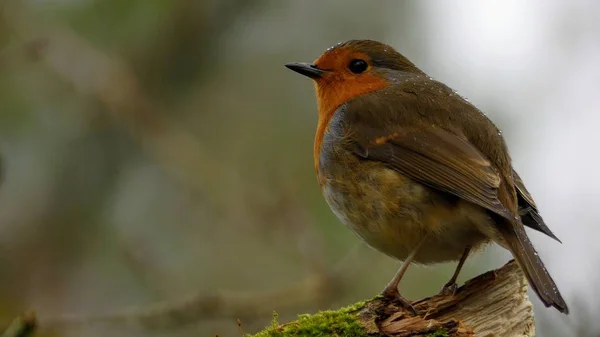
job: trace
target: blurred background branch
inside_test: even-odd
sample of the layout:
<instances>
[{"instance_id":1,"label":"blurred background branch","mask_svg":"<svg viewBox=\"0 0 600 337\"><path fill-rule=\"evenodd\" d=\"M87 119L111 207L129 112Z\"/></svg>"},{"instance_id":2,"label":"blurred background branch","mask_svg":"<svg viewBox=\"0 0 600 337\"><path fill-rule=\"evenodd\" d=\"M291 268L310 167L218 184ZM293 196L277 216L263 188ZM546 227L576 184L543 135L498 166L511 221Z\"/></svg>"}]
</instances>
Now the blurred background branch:
<instances>
[{"instance_id":1,"label":"blurred background branch","mask_svg":"<svg viewBox=\"0 0 600 337\"><path fill-rule=\"evenodd\" d=\"M170 168L182 180L184 185L201 190L209 188L211 177L225 174L232 169L221 164L218 159L207 152L194 136L171 119L158 107L158 103L150 101L133 72L128 68L127 64L116 57L111 57L97 50L68 28L41 18L28 12L22 2L10 1L4 7L3 13L6 24L28 48L35 56L46 63L62 80L73 85L80 95L99 102L116 122L120 122L135 139L160 162L163 167Z\"/></svg>"}]
</instances>

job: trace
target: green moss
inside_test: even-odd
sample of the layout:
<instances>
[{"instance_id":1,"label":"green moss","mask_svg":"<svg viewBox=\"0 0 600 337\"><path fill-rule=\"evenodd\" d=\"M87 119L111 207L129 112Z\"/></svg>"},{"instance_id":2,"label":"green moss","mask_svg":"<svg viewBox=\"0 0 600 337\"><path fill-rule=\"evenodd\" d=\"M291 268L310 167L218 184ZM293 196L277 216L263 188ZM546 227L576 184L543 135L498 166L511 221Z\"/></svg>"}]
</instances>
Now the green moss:
<instances>
[{"instance_id":1,"label":"green moss","mask_svg":"<svg viewBox=\"0 0 600 337\"><path fill-rule=\"evenodd\" d=\"M357 312L365 306L366 302L359 302L350 306L333 311L322 311L312 315L305 314L299 315L297 321L283 325L279 325L277 321L277 315L274 314L271 326L256 334L247 337L267 337L308 336L352 336L356 337L367 336L367 332L356 316Z\"/></svg>"},{"instance_id":2,"label":"green moss","mask_svg":"<svg viewBox=\"0 0 600 337\"><path fill-rule=\"evenodd\" d=\"M440 328L440 329L428 335L427 337L448 337L449 335L446 329L442 328Z\"/></svg>"}]
</instances>

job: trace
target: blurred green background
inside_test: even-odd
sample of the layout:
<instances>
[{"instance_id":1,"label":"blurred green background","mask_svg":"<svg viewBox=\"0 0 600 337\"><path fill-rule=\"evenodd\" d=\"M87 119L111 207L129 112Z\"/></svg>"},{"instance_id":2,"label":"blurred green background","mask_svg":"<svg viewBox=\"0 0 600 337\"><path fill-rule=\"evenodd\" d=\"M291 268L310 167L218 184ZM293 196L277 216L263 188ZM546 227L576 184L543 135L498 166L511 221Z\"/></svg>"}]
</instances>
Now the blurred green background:
<instances>
[{"instance_id":1,"label":"blurred green background","mask_svg":"<svg viewBox=\"0 0 600 337\"><path fill-rule=\"evenodd\" d=\"M330 45L349 39L368 38L388 42L432 76L450 85L485 111L503 129L517 168L539 203L546 220L565 244L561 246L535 233L531 235L573 309L569 320L543 307L533 295L539 336L598 335L598 324L588 319L598 314L598 305L585 300L597 279L598 251L588 233L596 233L598 190L591 157L599 141L590 118L597 120L600 47L596 43L600 6L590 1L477 2L473 1L420 1L128 0L0 0L0 149L4 170L0 196L0 321L5 323L26 309L35 309L47 336L238 336L241 330L251 333L270 323L272 311L277 311L281 322L293 319L296 314L341 306L376 295L393 275L399 263L365 246L333 216L319 193L312 164L312 142L317 119L312 83L282 67L290 61L312 61ZM411 300L433 294L449 279L455 264L411 268L401 286ZM460 282L507 262L509 255L495 247L468 260Z\"/></svg>"}]
</instances>

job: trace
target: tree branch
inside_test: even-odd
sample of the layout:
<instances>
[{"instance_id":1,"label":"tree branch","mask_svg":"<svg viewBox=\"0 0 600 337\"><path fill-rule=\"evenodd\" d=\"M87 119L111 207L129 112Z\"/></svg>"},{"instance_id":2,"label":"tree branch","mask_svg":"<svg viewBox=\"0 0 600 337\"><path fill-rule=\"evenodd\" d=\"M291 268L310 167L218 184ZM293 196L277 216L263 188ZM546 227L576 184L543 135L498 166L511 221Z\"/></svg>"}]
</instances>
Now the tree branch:
<instances>
[{"instance_id":1,"label":"tree branch","mask_svg":"<svg viewBox=\"0 0 600 337\"><path fill-rule=\"evenodd\" d=\"M27 312L22 315L14 319L8 327L0 336L1 337L27 337L32 335L36 329L37 325L35 314L32 312Z\"/></svg>"},{"instance_id":2,"label":"tree branch","mask_svg":"<svg viewBox=\"0 0 600 337\"><path fill-rule=\"evenodd\" d=\"M511 261L501 268L481 275L469 281L459 288L454 296L436 296L417 301L413 304L419 313L417 317L404 310L396 302L380 297L334 311L327 311L312 315L303 315L296 321L282 325L276 324L258 333L254 337L281 336L347 336L393 336L397 337L420 336L440 336L454 337L477 336L494 336L498 337L535 336L533 309L526 293L527 283L522 272L515 262Z\"/></svg>"}]
</instances>

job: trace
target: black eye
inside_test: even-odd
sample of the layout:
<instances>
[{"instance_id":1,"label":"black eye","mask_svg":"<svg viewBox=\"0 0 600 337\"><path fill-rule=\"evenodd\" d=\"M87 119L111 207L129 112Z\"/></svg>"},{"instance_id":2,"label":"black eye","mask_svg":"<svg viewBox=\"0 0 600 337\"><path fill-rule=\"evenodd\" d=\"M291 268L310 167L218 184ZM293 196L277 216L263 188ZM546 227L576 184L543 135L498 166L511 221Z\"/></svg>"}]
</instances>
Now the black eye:
<instances>
[{"instance_id":1,"label":"black eye","mask_svg":"<svg viewBox=\"0 0 600 337\"><path fill-rule=\"evenodd\" d=\"M364 72L368 67L368 65L366 61L359 59L354 59L349 63L348 67L351 72L357 74Z\"/></svg>"}]
</instances>

